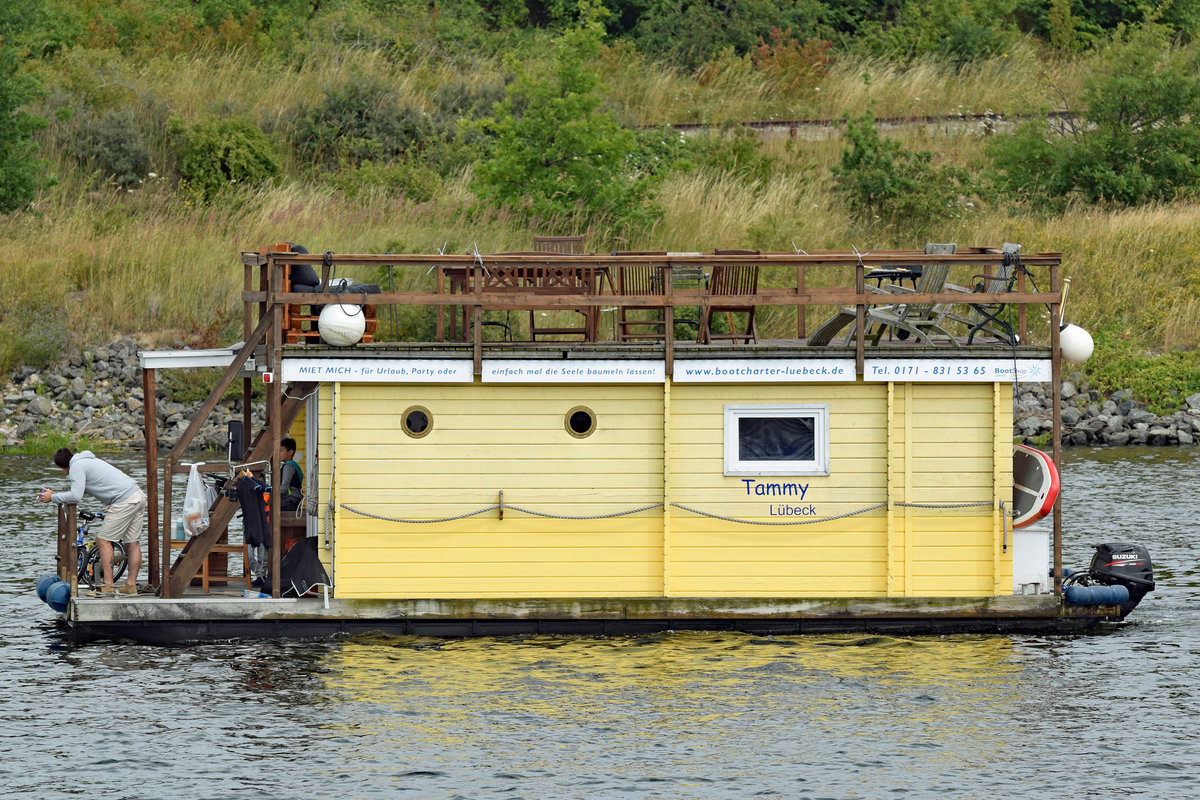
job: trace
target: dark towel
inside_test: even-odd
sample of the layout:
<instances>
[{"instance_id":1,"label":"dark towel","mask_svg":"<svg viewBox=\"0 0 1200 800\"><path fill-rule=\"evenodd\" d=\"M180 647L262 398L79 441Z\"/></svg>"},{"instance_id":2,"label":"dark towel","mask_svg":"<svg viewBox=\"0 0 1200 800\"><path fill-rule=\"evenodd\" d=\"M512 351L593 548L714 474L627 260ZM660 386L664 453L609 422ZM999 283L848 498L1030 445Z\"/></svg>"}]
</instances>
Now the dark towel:
<instances>
[{"instance_id":1,"label":"dark towel","mask_svg":"<svg viewBox=\"0 0 1200 800\"><path fill-rule=\"evenodd\" d=\"M282 576L282 596L303 596L316 586L322 584L329 585L330 581L319 559L316 537L308 537L296 543L281 559L280 571Z\"/></svg>"},{"instance_id":2,"label":"dark towel","mask_svg":"<svg viewBox=\"0 0 1200 800\"><path fill-rule=\"evenodd\" d=\"M267 517L263 495L264 487L261 482L251 477L241 477L237 483L237 495L243 513L244 533L245 543L253 547L262 546L270 548L272 544L271 530Z\"/></svg>"}]
</instances>

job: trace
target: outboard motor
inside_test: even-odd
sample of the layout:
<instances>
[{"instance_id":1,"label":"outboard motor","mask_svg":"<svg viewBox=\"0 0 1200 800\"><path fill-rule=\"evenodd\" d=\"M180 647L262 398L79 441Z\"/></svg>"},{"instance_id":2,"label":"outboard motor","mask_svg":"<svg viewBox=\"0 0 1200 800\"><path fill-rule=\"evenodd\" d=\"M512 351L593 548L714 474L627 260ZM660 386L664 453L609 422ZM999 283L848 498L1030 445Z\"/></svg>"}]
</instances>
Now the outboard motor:
<instances>
[{"instance_id":1,"label":"outboard motor","mask_svg":"<svg viewBox=\"0 0 1200 800\"><path fill-rule=\"evenodd\" d=\"M1152 564L1148 550L1142 546L1121 542L1114 542L1095 545L1096 551L1092 559L1088 573L1094 582L1110 587L1123 586L1129 591L1130 609L1138 604L1145 594L1155 589Z\"/></svg>"}]
</instances>

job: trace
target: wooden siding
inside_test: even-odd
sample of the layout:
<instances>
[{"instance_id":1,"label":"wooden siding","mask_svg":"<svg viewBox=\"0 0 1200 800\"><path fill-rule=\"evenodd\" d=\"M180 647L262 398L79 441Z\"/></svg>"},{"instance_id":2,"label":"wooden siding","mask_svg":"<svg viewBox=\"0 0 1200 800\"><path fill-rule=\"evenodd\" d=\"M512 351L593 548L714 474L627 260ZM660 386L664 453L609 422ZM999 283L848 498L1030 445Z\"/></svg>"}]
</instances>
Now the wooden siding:
<instances>
[{"instance_id":1,"label":"wooden siding","mask_svg":"<svg viewBox=\"0 0 1200 800\"><path fill-rule=\"evenodd\" d=\"M679 444L671 453L673 501L703 512L753 523L727 522L673 507L669 594L676 596L740 595L745 596L868 596L882 593L886 574L884 510L830 522L796 525L754 524L800 521L805 518L770 515L781 504L815 508L818 518L845 514L885 501L886 395L879 384L823 384L715 386L675 384L671 412L672 441ZM724 476L723 471L724 406L728 404L787 404L824 403L829 406L831 476ZM748 495L746 479L768 484L797 483L808 486L804 497Z\"/></svg>"},{"instance_id":2,"label":"wooden siding","mask_svg":"<svg viewBox=\"0 0 1200 800\"><path fill-rule=\"evenodd\" d=\"M1011 529L1006 544L993 508L907 508L897 503L950 504L1011 501L1011 386L1004 384L895 384L873 383L717 386L691 384L655 385L336 385L336 503L332 565L338 598L684 597L751 596L985 596L1011 593ZM826 403L830 406L830 476L754 477L759 483L805 483L805 497L747 495L746 476L723 475L724 405ZM396 522L355 512L409 520L447 518L495 505L503 491L505 504L563 516L603 515L661 502L669 474L669 502L741 522L717 519L676 507L592 520L548 519L508 509L446 522ZM332 461L330 404L335 391L326 385L320 393L319 470L322 529ZM814 506L818 518L849 514L880 503L885 507L805 525L762 525L799 518L771 514L777 505ZM581 404L597 413L597 430L585 439L572 438L564 429L564 413ZM429 435L415 439L402 432L401 415L412 404L428 408L434 420ZM671 411L664 427L664 401Z\"/></svg>"},{"instance_id":3,"label":"wooden siding","mask_svg":"<svg viewBox=\"0 0 1200 800\"><path fill-rule=\"evenodd\" d=\"M630 516L602 517L662 501L662 403L660 386L342 385L338 402L337 457L338 528L334 553L338 597L480 597L659 596L662 583L662 512L654 509ZM505 504L559 516L602 516L593 520L543 518L509 508L501 521L496 511L447 522L399 522L362 516L339 506L393 519L430 520L460 515L498 504L501 491ZM565 413L577 406L588 406L597 416L596 430L586 438L575 438L565 430ZM430 410L432 430L422 438L409 437L401 427L403 412L415 404Z\"/></svg>"}]
</instances>

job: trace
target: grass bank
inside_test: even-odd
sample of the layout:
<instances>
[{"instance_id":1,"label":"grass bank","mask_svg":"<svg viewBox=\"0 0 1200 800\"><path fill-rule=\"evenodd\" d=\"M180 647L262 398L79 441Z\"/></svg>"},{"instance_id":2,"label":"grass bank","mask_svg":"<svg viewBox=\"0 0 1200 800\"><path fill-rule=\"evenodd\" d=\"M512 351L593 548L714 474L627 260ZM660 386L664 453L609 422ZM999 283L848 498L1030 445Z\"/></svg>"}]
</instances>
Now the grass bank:
<instances>
[{"instance_id":1,"label":"grass bank","mask_svg":"<svg viewBox=\"0 0 1200 800\"><path fill-rule=\"evenodd\" d=\"M294 182L259 189L211 206L200 206L164 188L133 193L82 193L38 214L27 215L0 234L0 292L11 304L0 349L32 331L28 308L41 317L51 313L82 343L126 332L152 343L212 343L236 331L240 322L241 250L281 240L304 242L312 251L369 252L499 251L527 249L535 230L503 211L474 211L463 174L434 201L419 204L378 192L347 199L328 187ZM1081 206L1055 217L1015 215L1003 208L981 208L963 218L918 233L888 229L866 230L851 223L819 169L829 144L821 142L795 158L808 159L812 168L781 172L764 182L706 170L671 176L659 188L664 217L653 229L630 239L596 224L587 230L589 250L632 249L711 250L718 247L750 247L768 250L858 248L862 250L919 246L925 240L968 244L1020 242L1028 252L1064 252L1064 275L1072 278L1068 310L1069 320L1154 353L1200 346L1200 204L1182 203L1110 212Z\"/></svg>"},{"instance_id":2,"label":"grass bank","mask_svg":"<svg viewBox=\"0 0 1200 800\"><path fill-rule=\"evenodd\" d=\"M384 184L339 191L354 170L320 174L293 150L297 111L319 105L332 89L362 83L385 85L402 105L432 113L434 96L448 86L467 94L503 84L511 74L501 57L480 53L413 49L400 59L394 50L364 45L349 47L315 36L310 48L287 59L250 49L212 47L162 53L74 47L31 65L47 92L47 105L80 113L129 108L144 122L155 176L173 175L167 116L244 115L271 137L281 174L258 188L232 187L206 205L167 178L154 177L120 190L79 160L67 111L42 134L42 151L58 181L40 194L32 210L9 216L0 230L0 293L6 304L0 326L0 368L49 360L71 347L127 334L148 345L208 345L240 338L241 251L277 241L303 242L313 252L451 252L525 250L537 233L585 233L588 250L758 248L766 250L919 247L924 241L953 241L968 245L1020 242L1027 252L1062 251L1071 286L1067 317L1095 333L1104 385L1130 385L1142 375L1159 375L1144 388L1170 386L1163 400L1187 392L1200 333L1200 206L1182 201L1128 210L1078 205L1054 216L1011 209L1004 198L976 202L947 222L912 222L901 228L856 223L834 186L831 172L844 147L837 134L811 141L763 141L754 148L759 167L738 162L671 173L655 189L662 220L633 235L597 217L575 228L561 220L528 220L508 211L478 207L468 166L437 174L428 199L420 203ZM891 61L842 52L814 82L780 83L743 56L720 56L693 73L666 66L618 42L600 56L605 105L626 125L836 117L872 110L878 116L914 117L980 113L1032 114L1073 101L1100 56L1090 53L1062 57L1027 39L1017 39L1009 50L957 66L933 60ZM979 173L986 139L942 126L917 126L883 132L909 149L930 150L935 161ZM760 321L763 336L790 336L796 322L787 311L769 310ZM428 331L428 319L416 314L391 322L395 335L418 339ZM417 272L394 276L397 290L431 284L429 276ZM813 272L813 284L846 280L845 272ZM810 325L828 312L814 308Z\"/></svg>"}]
</instances>

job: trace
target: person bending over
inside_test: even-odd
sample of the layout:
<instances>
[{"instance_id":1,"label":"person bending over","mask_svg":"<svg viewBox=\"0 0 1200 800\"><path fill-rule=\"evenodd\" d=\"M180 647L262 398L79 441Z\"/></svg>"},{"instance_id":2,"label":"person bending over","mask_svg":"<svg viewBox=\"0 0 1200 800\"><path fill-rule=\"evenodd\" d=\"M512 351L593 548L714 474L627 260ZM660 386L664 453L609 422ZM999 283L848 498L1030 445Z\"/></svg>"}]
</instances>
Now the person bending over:
<instances>
[{"instance_id":1,"label":"person bending over","mask_svg":"<svg viewBox=\"0 0 1200 800\"><path fill-rule=\"evenodd\" d=\"M98 591L104 595L119 592L113 584L113 542L124 542L129 564L129 571L124 585L120 587L119 594L136 595L137 588L136 582L141 563L140 535L146 516L147 498L135 481L123 472L87 450L75 453L69 448L61 448L54 454L54 464L69 474L71 486L68 491L55 493L44 487L37 498L46 503L79 503L85 494L106 505L105 516L100 529L96 534L103 572L103 583Z\"/></svg>"}]
</instances>

